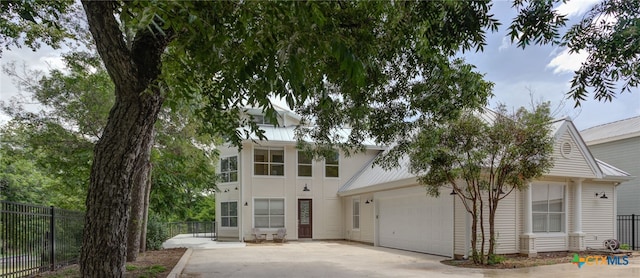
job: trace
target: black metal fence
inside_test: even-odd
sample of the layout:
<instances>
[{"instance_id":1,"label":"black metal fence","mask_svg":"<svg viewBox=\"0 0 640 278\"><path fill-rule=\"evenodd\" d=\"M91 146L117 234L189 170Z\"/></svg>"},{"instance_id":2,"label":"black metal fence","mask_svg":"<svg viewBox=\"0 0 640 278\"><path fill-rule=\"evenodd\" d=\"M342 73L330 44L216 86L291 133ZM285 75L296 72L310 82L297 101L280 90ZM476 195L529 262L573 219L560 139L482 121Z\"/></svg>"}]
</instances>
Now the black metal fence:
<instances>
[{"instance_id":1,"label":"black metal fence","mask_svg":"<svg viewBox=\"0 0 640 278\"><path fill-rule=\"evenodd\" d=\"M1 201L0 220L0 277L18 277L31 276L38 272L54 270L66 265L77 263L82 242L82 233L84 222L84 212L72 211L57 208Z\"/></svg>"},{"instance_id":2,"label":"black metal fence","mask_svg":"<svg viewBox=\"0 0 640 278\"><path fill-rule=\"evenodd\" d=\"M621 244L628 244L631 250L640 250L640 215L631 214L633 215L617 215L617 225L618 239Z\"/></svg>"},{"instance_id":3,"label":"black metal fence","mask_svg":"<svg viewBox=\"0 0 640 278\"><path fill-rule=\"evenodd\" d=\"M170 222L165 224L167 229L169 238L173 237L180 234L191 234L195 237L210 237L216 240L216 228L215 221L205 221L203 222Z\"/></svg>"}]
</instances>

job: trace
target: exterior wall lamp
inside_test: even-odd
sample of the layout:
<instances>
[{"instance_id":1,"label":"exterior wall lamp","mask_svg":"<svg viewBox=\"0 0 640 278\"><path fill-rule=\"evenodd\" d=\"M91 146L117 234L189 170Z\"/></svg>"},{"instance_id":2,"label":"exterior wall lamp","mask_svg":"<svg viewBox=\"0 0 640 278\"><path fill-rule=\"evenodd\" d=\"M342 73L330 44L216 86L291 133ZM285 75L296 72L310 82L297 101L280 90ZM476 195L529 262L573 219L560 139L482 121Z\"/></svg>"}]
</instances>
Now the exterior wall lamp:
<instances>
[{"instance_id":1,"label":"exterior wall lamp","mask_svg":"<svg viewBox=\"0 0 640 278\"><path fill-rule=\"evenodd\" d=\"M603 192L597 193L595 193L595 194L596 197L601 196L598 198L603 199L608 199L608 198L605 193L604 190Z\"/></svg>"},{"instance_id":2,"label":"exterior wall lamp","mask_svg":"<svg viewBox=\"0 0 640 278\"><path fill-rule=\"evenodd\" d=\"M365 204L369 204L374 202L374 200L373 199L369 200L367 199L365 203Z\"/></svg>"},{"instance_id":3,"label":"exterior wall lamp","mask_svg":"<svg viewBox=\"0 0 640 278\"><path fill-rule=\"evenodd\" d=\"M244 206L248 206L248 202L245 201Z\"/></svg>"},{"instance_id":4,"label":"exterior wall lamp","mask_svg":"<svg viewBox=\"0 0 640 278\"><path fill-rule=\"evenodd\" d=\"M307 192L310 191L310 190L307 185L306 183L303 189L303 191Z\"/></svg>"}]
</instances>

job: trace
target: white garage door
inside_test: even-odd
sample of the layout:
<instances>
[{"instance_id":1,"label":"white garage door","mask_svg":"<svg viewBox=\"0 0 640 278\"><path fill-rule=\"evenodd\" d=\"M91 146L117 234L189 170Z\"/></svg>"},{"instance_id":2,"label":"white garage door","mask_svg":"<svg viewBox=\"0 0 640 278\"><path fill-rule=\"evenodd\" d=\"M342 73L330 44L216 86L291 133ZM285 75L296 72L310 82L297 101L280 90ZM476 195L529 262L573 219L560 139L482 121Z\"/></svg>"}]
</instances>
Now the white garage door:
<instances>
[{"instance_id":1,"label":"white garage door","mask_svg":"<svg viewBox=\"0 0 640 278\"><path fill-rule=\"evenodd\" d=\"M452 257L453 245L453 199L447 194L443 194L438 198L427 197L423 188L421 193L392 197L382 197L376 201L378 208L378 242L380 246Z\"/></svg>"}]
</instances>

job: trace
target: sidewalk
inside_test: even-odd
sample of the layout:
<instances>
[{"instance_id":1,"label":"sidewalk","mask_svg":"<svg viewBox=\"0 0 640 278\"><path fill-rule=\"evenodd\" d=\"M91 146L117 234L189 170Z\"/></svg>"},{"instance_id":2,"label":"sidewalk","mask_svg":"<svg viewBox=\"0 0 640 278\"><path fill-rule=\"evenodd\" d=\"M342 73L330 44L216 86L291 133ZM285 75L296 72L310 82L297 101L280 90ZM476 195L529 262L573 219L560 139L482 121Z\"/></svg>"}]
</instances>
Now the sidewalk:
<instances>
[{"instance_id":1,"label":"sidewalk","mask_svg":"<svg viewBox=\"0 0 640 278\"><path fill-rule=\"evenodd\" d=\"M243 242L223 242L213 241L212 238L206 237L194 237L193 234L180 234L164 242L162 245L163 249L176 248L206 249L234 248L241 248L247 245Z\"/></svg>"}]
</instances>

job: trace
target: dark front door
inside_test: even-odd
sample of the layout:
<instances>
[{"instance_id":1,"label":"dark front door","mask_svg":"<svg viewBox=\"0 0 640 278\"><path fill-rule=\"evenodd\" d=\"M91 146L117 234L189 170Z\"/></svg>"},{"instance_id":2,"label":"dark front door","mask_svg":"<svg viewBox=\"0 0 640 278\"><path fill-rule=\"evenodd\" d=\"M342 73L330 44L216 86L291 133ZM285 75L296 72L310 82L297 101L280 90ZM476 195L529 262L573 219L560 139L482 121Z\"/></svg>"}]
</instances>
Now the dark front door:
<instances>
[{"instance_id":1,"label":"dark front door","mask_svg":"<svg viewBox=\"0 0 640 278\"><path fill-rule=\"evenodd\" d=\"M298 238L312 238L312 199L298 199Z\"/></svg>"}]
</instances>

